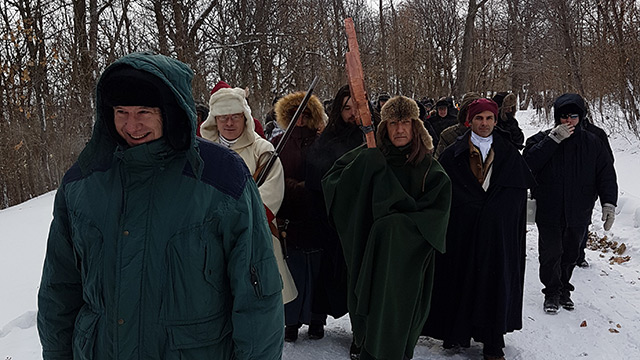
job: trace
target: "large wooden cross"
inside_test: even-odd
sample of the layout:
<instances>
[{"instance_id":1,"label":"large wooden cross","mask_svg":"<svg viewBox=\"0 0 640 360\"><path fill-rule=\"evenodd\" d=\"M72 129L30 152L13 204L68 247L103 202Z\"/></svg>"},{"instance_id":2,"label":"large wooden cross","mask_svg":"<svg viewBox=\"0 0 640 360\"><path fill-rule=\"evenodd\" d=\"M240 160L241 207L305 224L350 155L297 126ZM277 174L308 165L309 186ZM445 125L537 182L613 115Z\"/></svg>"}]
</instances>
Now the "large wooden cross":
<instances>
[{"instance_id":1,"label":"large wooden cross","mask_svg":"<svg viewBox=\"0 0 640 360\"><path fill-rule=\"evenodd\" d=\"M350 88L351 98L354 104L354 114L357 122L362 128L366 138L368 148L372 148L376 147L375 138L368 101L366 95L363 73L359 50L354 23L352 18L345 18L345 25L346 31L348 38L348 43L349 51L345 54L346 60L346 69Z\"/></svg>"}]
</instances>

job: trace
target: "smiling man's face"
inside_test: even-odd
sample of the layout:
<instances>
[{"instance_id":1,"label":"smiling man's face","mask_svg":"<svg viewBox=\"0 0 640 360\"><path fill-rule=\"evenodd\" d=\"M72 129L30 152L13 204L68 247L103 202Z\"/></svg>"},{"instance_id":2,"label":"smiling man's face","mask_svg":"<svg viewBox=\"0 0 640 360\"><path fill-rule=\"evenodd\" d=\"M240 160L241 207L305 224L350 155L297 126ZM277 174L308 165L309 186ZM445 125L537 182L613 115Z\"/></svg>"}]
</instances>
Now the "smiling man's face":
<instances>
[{"instance_id":1,"label":"smiling man's face","mask_svg":"<svg viewBox=\"0 0 640 360\"><path fill-rule=\"evenodd\" d=\"M155 107L135 106L114 106L114 119L115 127L119 135L126 141L129 146L134 146L155 140L163 136L162 116L160 108Z\"/></svg>"}]
</instances>

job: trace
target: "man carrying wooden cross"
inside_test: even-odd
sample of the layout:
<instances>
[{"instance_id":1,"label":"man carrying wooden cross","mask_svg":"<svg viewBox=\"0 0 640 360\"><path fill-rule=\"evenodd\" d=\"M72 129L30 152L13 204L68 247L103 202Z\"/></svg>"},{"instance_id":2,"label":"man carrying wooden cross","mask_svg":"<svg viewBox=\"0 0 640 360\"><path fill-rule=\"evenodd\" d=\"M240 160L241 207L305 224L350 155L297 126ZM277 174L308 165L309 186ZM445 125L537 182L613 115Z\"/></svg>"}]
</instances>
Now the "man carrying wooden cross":
<instances>
[{"instance_id":1,"label":"man carrying wooden cross","mask_svg":"<svg viewBox=\"0 0 640 360\"><path fill-rule=\"evenodd\" d=\"M410 359L429 311L434 265L435 251L443 252L451 198L450 180L438 162L432 158L433 141L419 118L419 109L414 100L399 95L391 99L382 107L381 121L376 134L377 147L368 148L361 146L347 153L337 161L323 179L323 189L330 220L338 231L348 269L348 306L354 337L354 348L360 348L360 359Z\"/></svg>"}]
</instances>

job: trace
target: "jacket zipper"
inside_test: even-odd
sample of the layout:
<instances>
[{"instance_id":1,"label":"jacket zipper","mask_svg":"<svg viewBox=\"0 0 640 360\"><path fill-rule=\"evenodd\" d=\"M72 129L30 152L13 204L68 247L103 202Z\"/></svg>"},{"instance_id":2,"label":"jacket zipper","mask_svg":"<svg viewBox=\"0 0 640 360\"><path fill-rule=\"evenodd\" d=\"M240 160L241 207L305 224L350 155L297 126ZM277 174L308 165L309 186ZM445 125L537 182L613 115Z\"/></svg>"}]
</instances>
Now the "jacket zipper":
<instances>
[{"instance_id":1,"label":"jacket zipper","mask_svg":"<svg viewBox=\"0 0 640 360\"><path fill-rule=\"evenodd\" d=\"M260 299L262 298L262 292L260 286L259 278L258 273L256 268L252 265L250 269L251 275L251 281L253 288L254 286L254 291L257 297Z\"/></svg>"}]
</instances>

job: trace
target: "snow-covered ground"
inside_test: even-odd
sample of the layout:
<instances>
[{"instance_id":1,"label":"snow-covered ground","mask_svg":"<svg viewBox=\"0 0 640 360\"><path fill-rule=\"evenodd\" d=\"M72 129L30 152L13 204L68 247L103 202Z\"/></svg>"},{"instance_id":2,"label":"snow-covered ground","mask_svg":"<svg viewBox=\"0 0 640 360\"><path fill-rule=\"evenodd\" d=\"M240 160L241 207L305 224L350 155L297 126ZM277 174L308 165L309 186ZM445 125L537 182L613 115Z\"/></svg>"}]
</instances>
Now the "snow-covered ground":
<instances>
[{"instance_id":1,"label":"snow-covered ground","mask_svg":"<svg viewBox=\"0 0 640 360\"><path fill-rule=\"evenodd\" d=\"M588 269L576 268L572 281L576 287L573 297L577 308L573 311L562 310L556 315L543 314L541 285L538 279L537 246L537 230L534 225L528 227L527 244L527 265L522 330L505 336L507 359L640 359L640 234L640 141L623 133L612 135L610 139L615 155L620 190L616 221L611 231L605 233L602 228L600 207L596 206L593 217L592 231L626 246L625 256L630 256L630 260L621 264L610 264L611 252L604 254L600 251L587 250L587 259L591 265ZM54 191L19 205L0 211L0 360L27 360L42 359L35 323L37 293L51 215ZM347 359L351 336L349 321L346 316L340 319L328 319L325 338L318 340L309 340L303 326L297 343L285 343L283 360ZM457 351L443 350L439 341L427 338L420 338L414 359L482 359L482 345L473 343L470 348ZM549 125L539 125L533 111L521 111L516 114L527 137Z\"/></svg>"}]
</instances>

